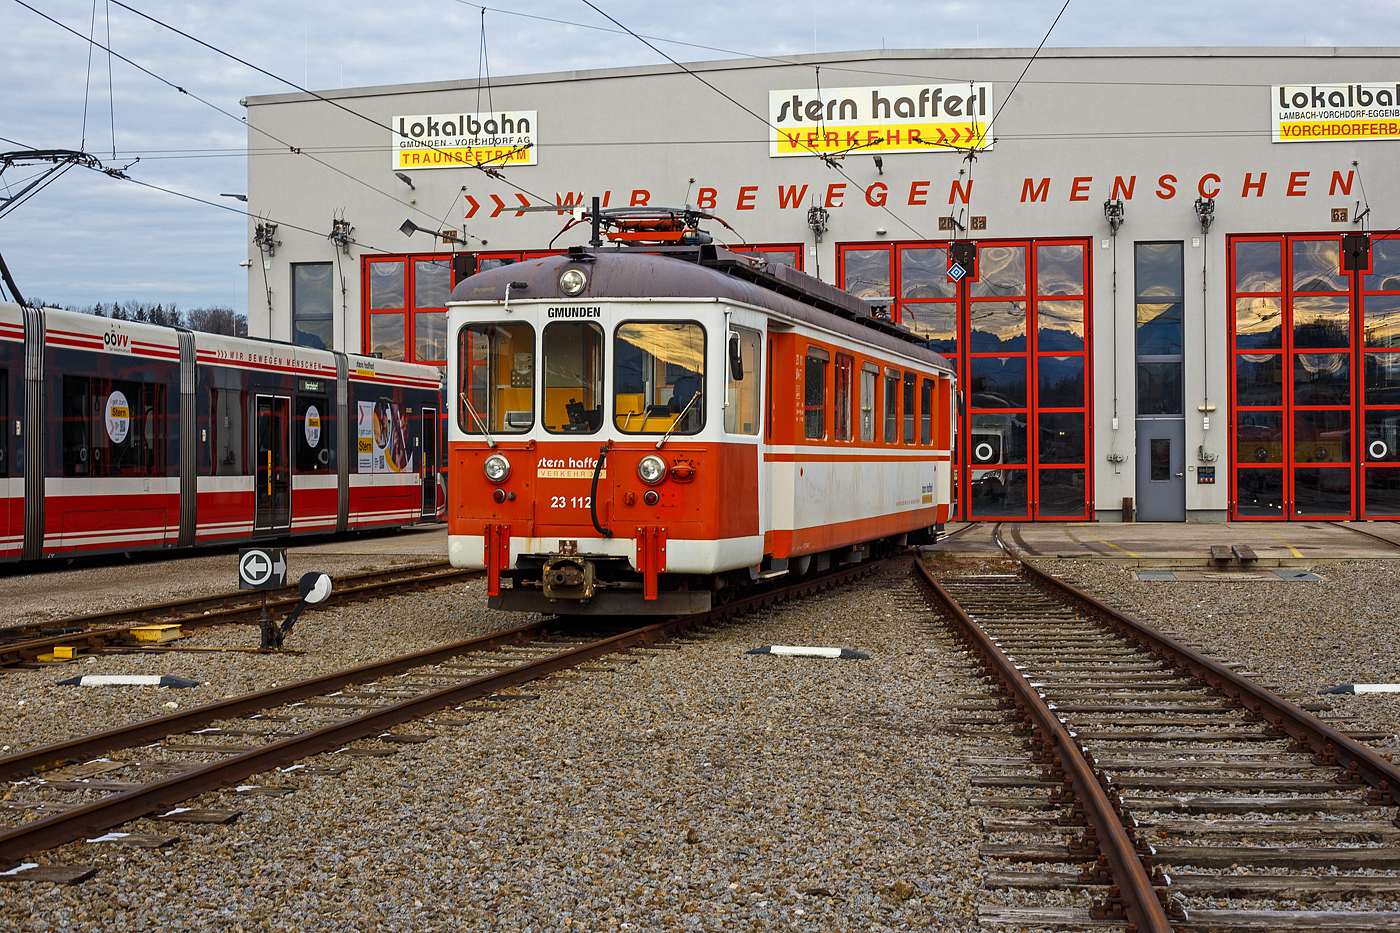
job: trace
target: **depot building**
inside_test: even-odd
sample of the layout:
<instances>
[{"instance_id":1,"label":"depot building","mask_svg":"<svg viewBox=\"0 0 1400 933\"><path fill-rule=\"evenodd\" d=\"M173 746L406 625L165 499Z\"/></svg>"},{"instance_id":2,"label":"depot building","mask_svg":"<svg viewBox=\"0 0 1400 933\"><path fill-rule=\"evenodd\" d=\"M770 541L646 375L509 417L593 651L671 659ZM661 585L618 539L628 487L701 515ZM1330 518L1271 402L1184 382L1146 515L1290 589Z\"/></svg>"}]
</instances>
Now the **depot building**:
<instances>
[{"instance_id":1,"label":"depot building","mask_svg":"<svg viewBox=\"0 0 1400 933\"><path fill-rule=\"evenodd\" d=\"M689 205L716 215L700 226L730 249L756 251L851 291L946 354L959 376L957 513L968 520L1240 520L1393 519L1400 515L1400 238L1400 69L1392 49L1223 49L1043 50L1015 91L1027 50L881 51L707 63L552 74L353 89L249 98L249 328L257 336L443 366L452 346L444 307L455 281L480 270L582 245L591 233L571 212L596 197L606 209Z\"/></svg>"}]
</instances>

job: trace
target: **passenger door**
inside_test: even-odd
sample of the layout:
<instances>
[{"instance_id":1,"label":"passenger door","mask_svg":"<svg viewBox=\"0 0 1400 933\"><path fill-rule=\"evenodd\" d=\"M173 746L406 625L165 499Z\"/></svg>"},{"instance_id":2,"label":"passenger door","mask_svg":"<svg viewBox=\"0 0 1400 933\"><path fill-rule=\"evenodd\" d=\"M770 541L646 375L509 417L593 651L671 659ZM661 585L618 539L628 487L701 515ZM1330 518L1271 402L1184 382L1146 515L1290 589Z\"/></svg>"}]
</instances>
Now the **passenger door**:
<instances>
[{"instance_id":1,"label":"passenger door","mask_svg":"<svg viewBox=\"0 0 1400 933\"><path fill-rule=\"evenodd\" d=\"M254 532L266 534L284 533L290 531L291 515L291 478L289 452L290 426L290 397L258 395L256 399L255 508Z\"/></svg>"},{"instance_id":2,"label":"passenger door","mask_svg":"<svg viewBox=\"0 0 1400 933\"><path fill-rule=\"evenodd\" d=\"M440 427L438 409L426 408L422 412L422 451L420 459L420 474L422 490L421 503L421 517L426 520L436 520L437 505L438 446Z\"/></svg>"}]
</instances>

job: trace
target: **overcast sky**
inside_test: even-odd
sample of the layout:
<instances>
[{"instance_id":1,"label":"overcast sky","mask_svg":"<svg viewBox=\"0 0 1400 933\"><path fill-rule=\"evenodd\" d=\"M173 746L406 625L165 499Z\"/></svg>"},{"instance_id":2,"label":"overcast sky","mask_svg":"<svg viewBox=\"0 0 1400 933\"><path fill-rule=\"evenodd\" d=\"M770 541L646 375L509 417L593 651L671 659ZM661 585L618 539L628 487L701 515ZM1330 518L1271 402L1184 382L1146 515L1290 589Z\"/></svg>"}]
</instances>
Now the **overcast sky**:
<instances>
[{"instance_id":1,"label":"overcast sky","mask_svg":"<svg viewBox=\"0 0 1400 933\"><path fill-rule=\"evenodd\" d=\"M239 99L289 88L105 0L25 0L29 5L78 32L76 36L13 0L0 0L5 52L0 58L0 149L82 147L114 166L141 160L128 171L131 178L240 209L240 203L218 195L246 191L245 133ZM63 305L138 299L190 307L246 304L247 225L242 215L75 168L0 220L0 250L25 296ZM483 8L457 0L334 0L239 0L233 4L129 0L130 6L287 79L317 89L477 77ZM709 47L657 41L657 46L679 61L887 48L1035 48L1064 0L964 0L957 2L873 0L768 0L764 3L662 4L637 0L593 0L602 9L639 34ZM1118 0L1073 0L1046 44L1061 47L1162 46L1400 46L1400 4L1393 0L1350 0L1344 4L1304 0L1188 0L1143 4ZM582 0L496 0L483 18L492 76L659 63L663 59L634 38L621 34ZM85 39L95 29L97 39L142 67L233 115L228 117L121 61L109 58ZM0 179L13 192L33 170L12 166Z\"/></svg>"}]
</instances>

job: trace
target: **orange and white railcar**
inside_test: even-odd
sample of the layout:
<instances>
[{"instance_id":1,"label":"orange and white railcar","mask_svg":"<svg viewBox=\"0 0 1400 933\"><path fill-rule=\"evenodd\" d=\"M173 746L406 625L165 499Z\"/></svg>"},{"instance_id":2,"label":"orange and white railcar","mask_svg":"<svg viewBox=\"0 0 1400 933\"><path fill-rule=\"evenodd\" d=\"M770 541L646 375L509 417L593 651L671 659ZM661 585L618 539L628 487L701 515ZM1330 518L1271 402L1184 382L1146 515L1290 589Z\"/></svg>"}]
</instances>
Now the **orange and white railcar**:
<instances>
[{"instance_id":1,"label":"orange and white railcar","mask_svg":"<svg viewBox=\"0 0 1400 933\"><path fill-rule=\"evenodd\" d=\"M655 250L582 249L490 270L459 282L448 305L450 335L449 548L455 566L486 569L492 607L563 614L668 614L701 611L768 577L808 573L933 537L950 512L954 371L916 336L879 318L859 298L761 256L704 245Z\"/></svg>"}]
</instances>

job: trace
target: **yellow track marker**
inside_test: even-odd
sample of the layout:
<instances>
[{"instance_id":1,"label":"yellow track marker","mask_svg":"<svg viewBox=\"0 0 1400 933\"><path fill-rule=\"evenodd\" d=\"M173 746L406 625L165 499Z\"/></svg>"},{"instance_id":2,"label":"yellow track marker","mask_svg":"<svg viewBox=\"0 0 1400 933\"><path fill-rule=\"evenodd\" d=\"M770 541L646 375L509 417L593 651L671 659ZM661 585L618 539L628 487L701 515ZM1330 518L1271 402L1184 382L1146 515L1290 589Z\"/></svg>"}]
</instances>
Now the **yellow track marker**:
<instances>
[{"instance_id":1,"label":"yellow track marker","mask_svg":"<svg viewBox=\"0 0 1400 933\"><path fill-rule=\"evenodd\" d=\"M1304 556L1301 552L1276 533L1268 532L1286 547L1291 553L1294 558L1303 558Z\"/></svg>"},{"instance_id":2,"label":"yellow track marker","mask_svg":"<svg viewBox=\"0 0 1400 933\"><path fill-rule=\"evenodd\" d=\"M1132 557L1141 559L1142 555L1136 553L1123 548L1104 539L1090 532L1085 533L1097 541Z\"/></svg>"}]
</instances>

